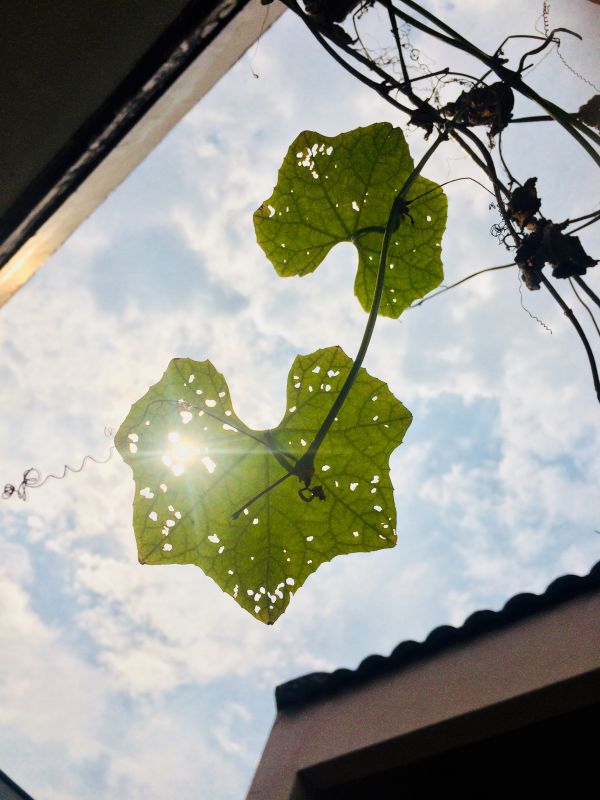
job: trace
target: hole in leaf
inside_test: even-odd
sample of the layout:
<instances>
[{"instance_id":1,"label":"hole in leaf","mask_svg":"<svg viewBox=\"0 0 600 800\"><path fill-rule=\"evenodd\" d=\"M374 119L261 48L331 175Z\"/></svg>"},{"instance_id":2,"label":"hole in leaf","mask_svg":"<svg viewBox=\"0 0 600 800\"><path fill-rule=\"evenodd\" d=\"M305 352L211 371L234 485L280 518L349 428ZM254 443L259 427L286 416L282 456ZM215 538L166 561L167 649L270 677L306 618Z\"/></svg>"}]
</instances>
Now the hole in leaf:
<instances>
[{"instance_id":1,"label":"hole in leaf","mask_svg":"<svg viewBox=\"0 0 600 800\"><path fill-rule=\"evenodd\" d=\"M217 465L209 456L206 456L201 459L201 461L210 475L213 473Z\"/></svg>"}]
</instances>

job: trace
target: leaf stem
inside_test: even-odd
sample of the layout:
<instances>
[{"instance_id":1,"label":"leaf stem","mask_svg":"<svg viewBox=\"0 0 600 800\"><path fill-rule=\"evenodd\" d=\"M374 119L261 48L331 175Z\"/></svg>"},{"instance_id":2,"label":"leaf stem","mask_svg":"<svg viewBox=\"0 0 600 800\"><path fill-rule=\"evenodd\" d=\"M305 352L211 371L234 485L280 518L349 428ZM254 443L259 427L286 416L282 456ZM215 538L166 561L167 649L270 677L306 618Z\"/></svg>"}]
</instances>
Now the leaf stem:
<instances>
[{"instance_id":1,"label":"leaf stem","mask_svg":"<svg viewBox=\"0 0 600 800\"><path fill-rule=\"evenodd\" d=\"M442 142L447 139L447 133L443 130L426 152L409 176L393 202L386 226L381 249L375 288L369 315L359 350L341 389L308 449L296 464L296 474L309 486L314 472L314 460L316 455L345 401L357 377L370 343L377 318L383 292L389 245L392 237L401 221L406 197L413 184L427 162Z\"/></svg>"}]
</instances>

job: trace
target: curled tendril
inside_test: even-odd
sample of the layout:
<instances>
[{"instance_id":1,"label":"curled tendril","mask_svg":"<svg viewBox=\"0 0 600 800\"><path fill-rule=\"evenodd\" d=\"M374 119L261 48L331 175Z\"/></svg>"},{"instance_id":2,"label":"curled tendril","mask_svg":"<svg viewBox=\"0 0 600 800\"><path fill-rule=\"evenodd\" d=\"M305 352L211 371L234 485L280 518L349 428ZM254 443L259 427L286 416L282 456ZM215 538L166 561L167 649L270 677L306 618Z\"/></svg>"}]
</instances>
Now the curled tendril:
<instances>
[{"instance_id":1,"label":"curled tendril","mask_svg":"<svg viewBox=\"0 0 600 800\"><path fill-rule=\"evenodd\" d=\"M48 474L42 478L42 474L37 468L33 467L26 469L23 473L22 481L16 486L10 483L4 485L0 498L3 499L9 499L15 494L21 501L27 501L27 490L33 488L39 488L45 484L49 479L62 480L65 478L68 472L75 473L81 472L89 461L98 464L105 464L112 458L115 448L111 446L107 457L103 459L97 458L89 454L84 457L78 467L72 467L66 464L64 465L62 474L58 475L53 473ZM107 426L104 430L105 437L112 439L114 435L112 428Z\"/></svg>"},{"instance_id":2,"label":"curled tendril","mask_svg":"<svg viewBox=\"0 0 600 800\"><path fill-rule=\"evenodd\" d=\"M1 495L2 499L8 499L16 493L17 497L24 502L27 498L27 488L34 488L40 484L41 480L41 474L36 468L32 467L24 471L22 479L18 486L9 483L5 484Z\"/></svg>"}]
</instances>

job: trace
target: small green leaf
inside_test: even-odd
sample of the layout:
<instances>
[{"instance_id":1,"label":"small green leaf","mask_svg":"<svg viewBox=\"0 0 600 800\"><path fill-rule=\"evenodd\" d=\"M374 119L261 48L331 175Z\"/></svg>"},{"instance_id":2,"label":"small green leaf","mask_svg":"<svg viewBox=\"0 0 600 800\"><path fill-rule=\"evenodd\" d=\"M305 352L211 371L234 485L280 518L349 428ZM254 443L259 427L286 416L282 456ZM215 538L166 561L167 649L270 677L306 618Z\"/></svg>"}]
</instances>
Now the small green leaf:
<instances>
[{"instance_id":1,"label":"small green leaf","mask_svg":"<svg viewBox=\"0 0 600 800\"><path fill-rule=\"evenodd\" d=\"M317 454L311 492L285 468L305 453L353 364L340 348L334 347L296 358L288 377L287 410L280 424L272 431L256 431L247 427L234 412L226 382L209 361L172 360L162 378L133 406L114 439L119 452L134 472L135 488L133 520L140 562L150 564L195 563L254 617L272 624L286 608L292 595L321 564L340 554L392 547L396 541L393 489L389 476L389 456L402 439L412 416L383 383L361 369L346 401ZM252 498L283 477L283 482L251 503Z\"/></svg>"},{"instance_id":2,"label":"small green leaf","mask_svg":"<svg viewBox=\"0 0 600 800\"><path fill-rule=\"evenodd\" d=\"M277 184L271 197L253 214L257 240L280 276L302 276L314 271L334 245L340 242L354 242L360 254L354 292L364 309L370 310L375 284L383 234L379 231L360 233L373 228L383 230L386 226L394 199L415 167L402 131L388 123L378 123L332 137L309 131L302 132L291 146L280 169ZM429 193L408 206L410 217L405 215L390 245L380 314L395 318L414 301L434 289L442 281L441 242L446 223L447 203L443 191L434 183L419 176L408 193L408 200Z\"/></svg>"}]
</instances>

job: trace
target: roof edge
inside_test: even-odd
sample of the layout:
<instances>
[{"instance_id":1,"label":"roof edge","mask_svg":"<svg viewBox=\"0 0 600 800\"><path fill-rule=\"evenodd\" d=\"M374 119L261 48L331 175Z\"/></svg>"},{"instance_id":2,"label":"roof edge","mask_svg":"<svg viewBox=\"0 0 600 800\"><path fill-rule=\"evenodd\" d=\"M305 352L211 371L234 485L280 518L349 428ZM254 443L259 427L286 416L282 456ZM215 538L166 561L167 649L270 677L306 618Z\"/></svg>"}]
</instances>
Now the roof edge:
<instances>
[{"instance_id":1,"label":"roof edge","mask_svg":"<svg viewBox=\"0 0 600 800\"><path fill-rule=\"evenodd\" d=\"M369 655L354 670L342 668L330 673L318 672L307 674L277 686L275 692L277 711L293 710L341 692L360 686L373 679L391 672L397 672L419 661L424 660L452 647L471 641L579 597L600 589L600 562L597 562L586 576L564 575L551 582L543 594L523 593L511 597L499 611L481 610L472 613L459 628L445 624L436 628L421 642L406 640L397 645L389 656Z\"/></svg>"}]
</instances>

